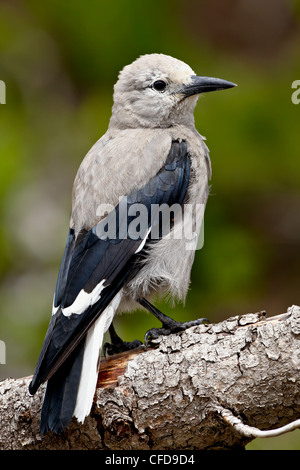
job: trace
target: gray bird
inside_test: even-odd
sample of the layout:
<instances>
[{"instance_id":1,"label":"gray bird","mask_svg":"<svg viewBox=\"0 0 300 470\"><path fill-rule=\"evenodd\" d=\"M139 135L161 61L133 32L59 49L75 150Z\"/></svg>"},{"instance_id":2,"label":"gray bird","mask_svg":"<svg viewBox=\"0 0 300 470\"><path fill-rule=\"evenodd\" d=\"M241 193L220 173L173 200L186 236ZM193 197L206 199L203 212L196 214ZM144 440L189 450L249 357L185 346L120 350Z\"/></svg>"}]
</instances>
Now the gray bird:
<instances>
[{"instance_id":1,"label":"gray bird","mask_svg":"<svg viewBox=\"0 0 300 470\"><path fill-rule=\"evenodd\" d=\"M195 129L193 112L200 93L229 88L236 85L221 79L198 76L184 62L162 54L143 55L121 71L114 89L114 102L108 130L94 145L81 163L73 187L70 228L55 291L52 315L29 391L33 395L42 383L48 381L42 409L41 434L51 430L56 433L65 429L74 415L81 423L90 412L96 387L99 357L105 331L109 329L112 344L105 345L106 352L112 353L136 347L141 342L124 343L115 332L112 321L115 314L132 310L142 306L154 314L162 323L162 329L151 329L146 335L146 341L160 334L167 334L201 323L203 319L185 323L175 321L165 315L149 302L155 296L168 295L174 299L184 300L188 289L196 244L188 245L184 230L190 223L197 239L203 213L199 216L187 208L205 207L208 195L211 172L209 153L202 136Z\"/></svg>"}]
</instances>

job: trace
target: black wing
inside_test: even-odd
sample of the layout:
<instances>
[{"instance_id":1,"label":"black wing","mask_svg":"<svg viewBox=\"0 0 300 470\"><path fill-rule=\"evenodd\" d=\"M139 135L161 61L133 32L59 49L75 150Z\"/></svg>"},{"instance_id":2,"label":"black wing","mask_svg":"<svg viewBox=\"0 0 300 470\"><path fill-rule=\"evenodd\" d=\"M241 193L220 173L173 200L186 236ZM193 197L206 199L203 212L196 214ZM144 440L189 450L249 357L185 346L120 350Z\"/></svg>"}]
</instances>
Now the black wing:
<instances>
[{"instance_id":1,"label":"black wing","mask_svg":"<svg viewBox=\"0 0 300 470\"><path fill-rule=\"evenodd\" d=\"M145 243L151 239L151 232L159 233L160 238L164 229L153 226L153 220L150 216L152 206L164 204L182 204L186 196L190 175L190 161L185 141L173 141L165 164L161 170L140 189L132 193L117 206L114 214L110 213L107 217L89 231L80 233L75 239L74 230L70 229L58 277L54 301L54 308L56 312L52 315L37 365L34 376L29 389L31 394L35 393L41 383L49 379L61 366L79 344L90 327L95 321L122 287L128 276L133 272L137 273L136 260L142 256ZM147 209L148 221L138 237L133 237L130 231L130 225L136 217L129 213L134 204L140 204ZM99 292L99 298L78 309L76 302L79 295L85 296L92 295L96 288ZM116 228L116 237L105 237L106 232L111 216L118 222ZM124 229L124 221L119 215L125 214L127 239L121 233ZM157 219L154 224L161 223Z\"/></svg>"}]
</instances>

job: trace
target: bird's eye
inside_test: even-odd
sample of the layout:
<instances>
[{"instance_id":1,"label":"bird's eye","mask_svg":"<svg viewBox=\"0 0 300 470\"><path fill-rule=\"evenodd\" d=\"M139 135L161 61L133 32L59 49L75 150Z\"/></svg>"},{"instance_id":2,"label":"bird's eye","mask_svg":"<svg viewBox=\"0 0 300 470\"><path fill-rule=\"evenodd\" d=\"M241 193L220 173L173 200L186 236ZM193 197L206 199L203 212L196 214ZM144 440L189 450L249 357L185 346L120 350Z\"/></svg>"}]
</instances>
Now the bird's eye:
<instances>
[{"instance_id":1,"label":"bird's eye","mask_svg":"<svg viewBox=\"0 0 300 470\"><path fill-rule=\"evenodd\" d=\"M157 91L163 92L165 90L166 86L167 85L165 81L161 80L158 80L153 83L153 88Z\"/></svg>"}]
</instances>

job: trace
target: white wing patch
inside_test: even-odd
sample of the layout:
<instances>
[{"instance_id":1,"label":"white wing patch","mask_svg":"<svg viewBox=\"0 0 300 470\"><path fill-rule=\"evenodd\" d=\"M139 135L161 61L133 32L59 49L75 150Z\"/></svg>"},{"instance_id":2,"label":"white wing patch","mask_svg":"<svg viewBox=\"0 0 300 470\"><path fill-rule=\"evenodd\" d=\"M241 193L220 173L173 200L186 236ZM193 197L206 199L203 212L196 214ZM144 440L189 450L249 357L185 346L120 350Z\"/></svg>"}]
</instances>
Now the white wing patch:
<instances>
[{"instance_id":1,"label":"white wing patch","mask_svg":"<svg viewBox=\"0 0 300 470\"><path fill-rule=\"evenodd\" d=\"M73 314L80 314L84 312L88 307L96 303L100 299L102 290L107 286L102 285L107 281L104 279L97 285L96 285L92 292L88 293L82 289L79 293L74 301L71 305L67 307L62 309L62 313L66 316L69 316Z\"/></svg>"}]
</instances>

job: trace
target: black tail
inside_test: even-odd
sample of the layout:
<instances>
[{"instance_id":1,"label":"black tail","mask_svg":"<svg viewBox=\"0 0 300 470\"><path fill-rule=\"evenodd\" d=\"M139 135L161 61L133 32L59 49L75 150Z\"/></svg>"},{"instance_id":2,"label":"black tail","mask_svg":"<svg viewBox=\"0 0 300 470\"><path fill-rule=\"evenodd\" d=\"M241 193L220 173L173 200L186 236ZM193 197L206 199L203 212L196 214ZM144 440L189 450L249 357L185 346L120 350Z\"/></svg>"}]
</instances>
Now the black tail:
<instances>
[{"instance_id":1,"label":"black tail","mask_svg":"<svg viewBox=\"0 0 300 470\"><path fill-rule=\"evenodd\" d=\"M58 370L48 381L42 409L40 429L41 434L44 434L51 430L55 433L59 433L65 429L71 421L75 407L80 378L82 366L85 341L82 341L74 351L69 356Z\"/></svg>"}]
</instances>

